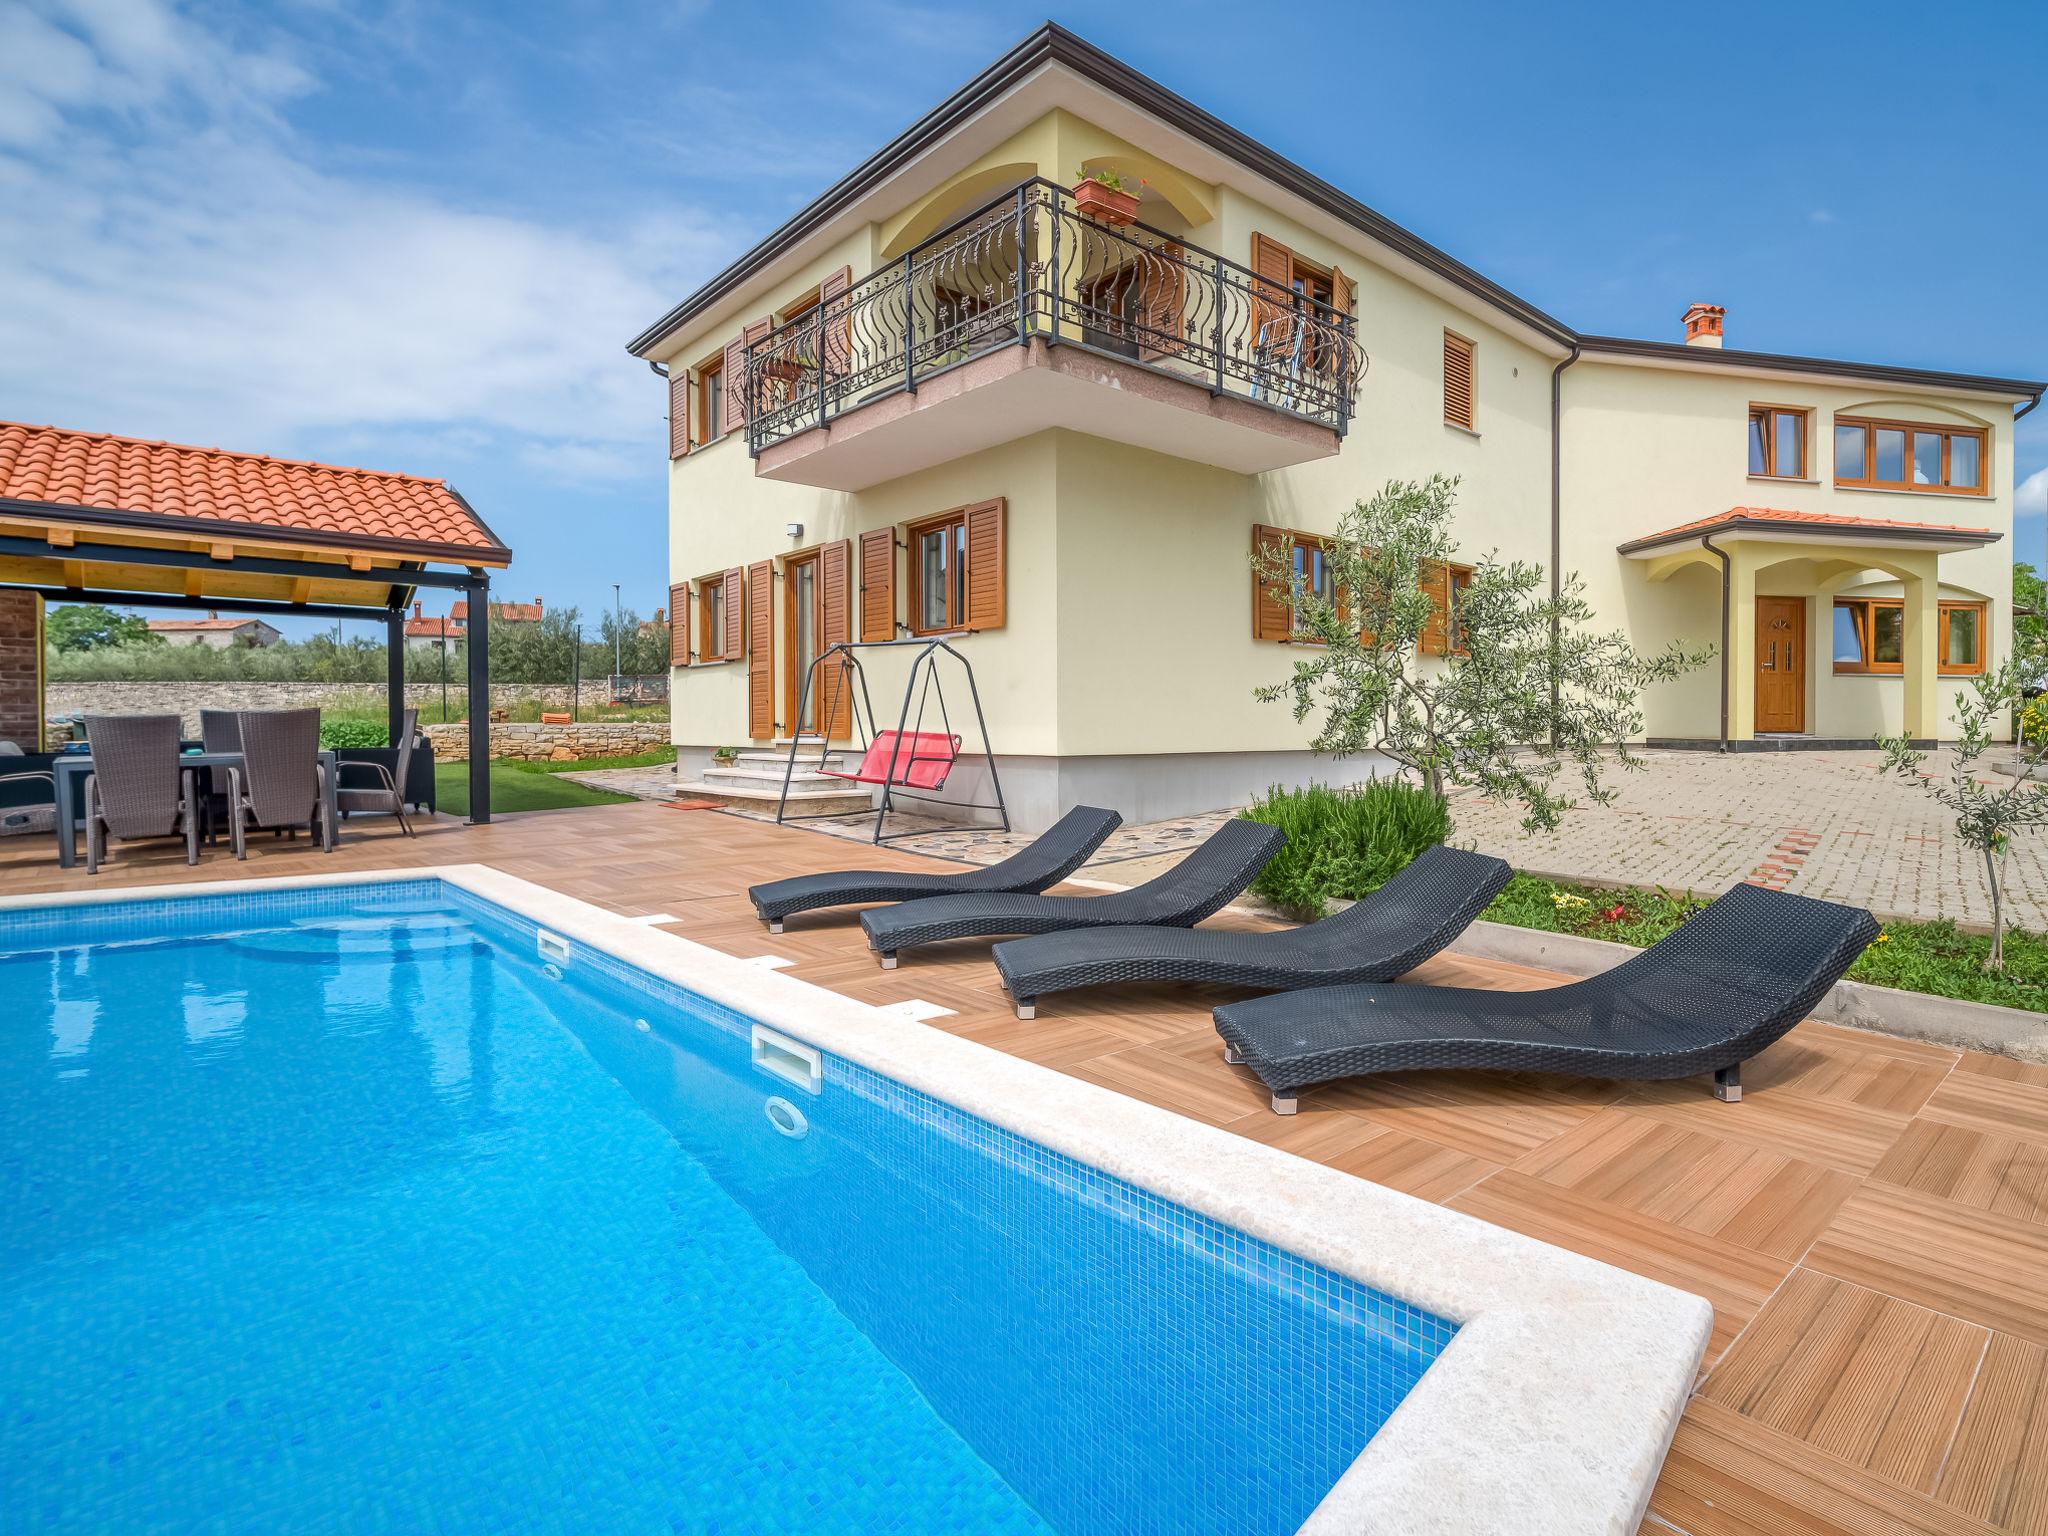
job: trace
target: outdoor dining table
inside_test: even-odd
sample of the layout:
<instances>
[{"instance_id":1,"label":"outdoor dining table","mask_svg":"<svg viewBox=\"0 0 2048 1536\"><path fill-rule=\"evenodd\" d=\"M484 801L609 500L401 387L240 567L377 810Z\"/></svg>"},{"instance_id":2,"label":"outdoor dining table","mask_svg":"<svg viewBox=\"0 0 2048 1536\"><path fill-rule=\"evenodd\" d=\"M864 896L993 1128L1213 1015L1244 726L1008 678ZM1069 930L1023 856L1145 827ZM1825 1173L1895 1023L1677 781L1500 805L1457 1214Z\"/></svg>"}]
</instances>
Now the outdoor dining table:
<instances>
[{"instance_id":1,"label":"outdoor dining table","mask_svg":"<svg viewBox=\"0 0 2048 1536\"><path fill-rule=\"evenodd\" d=\"M52 762L56 805L55 825L59 865L68 869L76 863L76 835L83 821L78 809L82 803L82 788L74 784L94 769L90 753L59 753ZM337 826L335 797L337 758L333 750L322 750L317 756L325 771L322 776L322 812L325 826L331 830ZM242 766L242 752L190 750L180 753L180 768L221 768Z\"/></svg>"}]
</instances>

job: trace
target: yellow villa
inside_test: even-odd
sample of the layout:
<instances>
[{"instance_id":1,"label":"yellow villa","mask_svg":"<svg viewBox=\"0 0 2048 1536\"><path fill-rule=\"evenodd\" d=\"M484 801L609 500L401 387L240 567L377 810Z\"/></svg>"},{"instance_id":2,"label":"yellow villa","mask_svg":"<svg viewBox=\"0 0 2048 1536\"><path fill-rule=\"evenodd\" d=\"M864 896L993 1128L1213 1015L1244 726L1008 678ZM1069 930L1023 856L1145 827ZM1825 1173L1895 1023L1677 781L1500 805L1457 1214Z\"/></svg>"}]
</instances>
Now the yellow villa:
<instances>
[{"instance_id":1,"label":"yellow villa","mask_svg":"<svg viewBox=\"0 0 2048 1536\"><path fill-rule=\"evenodd\" d=\"M1675 639L1718 646L1716 663L1645 697L1647 739L1728 751L1941 734L1953 693L2009 647L2014 419L2039 404L2043 383L1724 347L1725 311L1693 303L1671 341L1584 335L1069 32L1047 24L632 340L668 385L673 734L685 773L738 800L780 793L779 764L708 767L712 749L850 731L848 711L803 686L813 660L834 642L944 636L971 663L1013 821L1029 830L1084 802L1146 820L1235 804L1271 784L1370 772L1312 758L1307 729L1251 693L1287 673L1290 613L1250 575L1255 546L1287 547L1310 580L1341 510L1393 479L1457 474L1461 549L1579 574L1599 619L1651 650ZM910 647L864 659L881 724L894 726ZM1461 567L1444 573L1437 646L1450 645ZM966 763L947 793L984 799Z\"/></svg>"}]
</instances>

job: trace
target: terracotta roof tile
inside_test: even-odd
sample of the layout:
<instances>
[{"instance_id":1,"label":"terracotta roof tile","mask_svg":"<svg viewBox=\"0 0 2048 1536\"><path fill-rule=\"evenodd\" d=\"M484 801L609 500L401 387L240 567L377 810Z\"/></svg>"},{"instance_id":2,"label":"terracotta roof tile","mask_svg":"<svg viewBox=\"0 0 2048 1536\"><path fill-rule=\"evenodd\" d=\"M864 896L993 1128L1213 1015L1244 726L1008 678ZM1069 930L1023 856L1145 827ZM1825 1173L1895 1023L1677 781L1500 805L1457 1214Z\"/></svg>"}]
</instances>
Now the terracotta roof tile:
<instances>
[{"instance_id":1,"label":"terracotta roof tile","mask_svg":"<svg viewBox=\"0 0 2048 1536\"><path fill-rule=\"evenodd\" d=\"M1763 507L1737 506L1718 513L1629 541L1627 547L1640 546L1707 532L1720 526L1736 523L1771 523L1848 530L1861 529L1936 535L1953 534L1992 538L1992 529L1951 524L1907 521Z\"/></svg>"},{"instance_id":2,"label":"terracotta roof tile","mask_svg":"<svg viewBox=\"0 0 2048 1536\"><path fill-rule=\"evenodd\" d=\"M482 552L502 550L497 540L442 480L41 426L0 421L0 499L156 516L182 517L353 540L398 541Z\"/></svg>"},{"instance_id":3,"label":"terracotta roof tile","mask_svg":"<svg viewBox=\"0 0 2048 1536\"><path fill-rule=\"evenodd\" d=\"M190 620L180 619L155 619L147 621L149 630L165 632L206 631L230 631L262 623L261 619L251 617L238 619L218 618Z\"/></svg>"}]
</instances>

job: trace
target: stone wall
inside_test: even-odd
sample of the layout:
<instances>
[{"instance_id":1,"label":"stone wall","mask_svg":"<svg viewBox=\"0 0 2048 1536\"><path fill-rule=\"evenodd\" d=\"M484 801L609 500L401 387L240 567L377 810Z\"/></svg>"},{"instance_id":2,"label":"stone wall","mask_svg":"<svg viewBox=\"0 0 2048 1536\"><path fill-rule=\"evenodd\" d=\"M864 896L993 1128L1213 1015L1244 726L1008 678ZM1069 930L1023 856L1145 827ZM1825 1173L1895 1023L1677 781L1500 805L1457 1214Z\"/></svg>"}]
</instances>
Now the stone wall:
<instances>
[{"instance_id":1,"label":"stone wall","mask_svg":"<svg viewBox=\"0 0 2048 1536\"><path fill-rule=\"evenodd\" d=\"M36 706L40 652L39 625L39 599L33 592L0 589L0 740L10 741L27 753L37 750L39 729Z\"/></svg>"},{"instance_id":2,"label":"stone wall","mask_svg":"<svg viewBox=\"0 0 2048 1536\"><path fill-rule=\"evenodd\" d=\"M537 761L566 761L638 754L668 745L669 727L666 722L585 723L554 725L494 722L489 733L492 758ZM433 745L437 764L466 759L470 745L467 723L428 725L424 732Z\"/></svg>"},{"instance_id":3,"label":"stone wall","mask_svg":"<svg viewBox=\"0 0 2048 1536\"><path fill-rule=\"evenodd\" d=\"M51 683L46 690L45 711L48 718L87 713L179 712L188 735L197 735L201 708L238 710L310 707L382 711L385 695L382 687L305 682L180 682L117 682ZM492 687L493 707L507 707L536 699L546 711L568 711L573 703L570 685L499 684ZM439 682L407 684L407 702L416 707L438 705L443 693ZM582 700L590 708L606 700L604 683L584 686ZM446 691L451 708L460 708L467 694L456 684ZM0 659L0 687L4 687L5 661ZM4 608L0 608L0 636L5 632ZM661 724L662 742L667 742L667 725ZM17 594L0 593L0 601Z\"/></svg>"}]
</instances>

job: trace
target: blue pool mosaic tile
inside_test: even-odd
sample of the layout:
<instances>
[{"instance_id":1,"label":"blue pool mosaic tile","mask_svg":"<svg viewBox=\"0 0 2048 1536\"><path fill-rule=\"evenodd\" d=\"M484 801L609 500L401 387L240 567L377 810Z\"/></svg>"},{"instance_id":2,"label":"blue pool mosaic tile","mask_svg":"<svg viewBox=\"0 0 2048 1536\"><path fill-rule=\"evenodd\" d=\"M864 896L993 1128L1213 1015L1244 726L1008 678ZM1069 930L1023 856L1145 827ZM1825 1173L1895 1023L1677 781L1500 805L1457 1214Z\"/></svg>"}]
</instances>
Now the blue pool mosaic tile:
<instances>
[{"instance_id":1,"label":"blue pool mosaic tile","mask_svg":"<svg viewBox=\"0 0 2048 1536\"><path fill-rule=\"evenodd\" d=\"M537 956L533 923L427 879L0 917L0 1509L35 1530L836 1531L1287 1532L1299 1524L1452 1336L1451 1324L835 1057L814 1097L750 1066L747 1018L580 947L551 973ZM804 1117L806 1134L786 1136L767 1112L779 1097Z\"/></svg>"}]
</instances>

